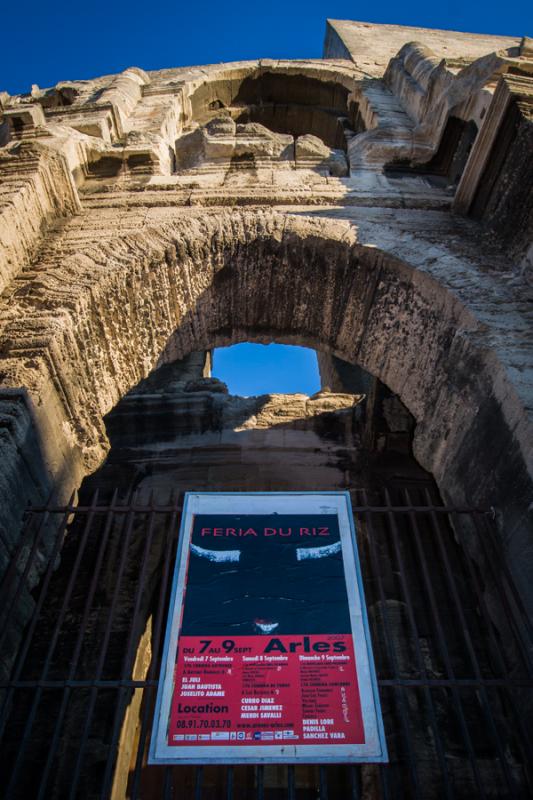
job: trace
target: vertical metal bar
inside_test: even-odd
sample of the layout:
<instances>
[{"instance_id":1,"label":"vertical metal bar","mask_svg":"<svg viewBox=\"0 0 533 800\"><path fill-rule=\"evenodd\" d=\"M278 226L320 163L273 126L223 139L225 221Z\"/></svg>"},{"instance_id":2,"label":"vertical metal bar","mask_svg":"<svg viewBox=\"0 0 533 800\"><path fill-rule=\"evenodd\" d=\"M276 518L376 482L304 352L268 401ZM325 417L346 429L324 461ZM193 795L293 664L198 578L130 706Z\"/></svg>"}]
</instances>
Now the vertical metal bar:
<instances>
[{"instance_id":1,"label":"vertical metal bar","mask_svg":"<svg viewBox=\"0 0 533 800\"><path fill-rule=\"evenodd\" d=\"M156 669L159 665L159 654L160 642L165 611L164 605L167 592L168 580L172 561L173 563L172 553L174 538L174 534L178 531L177 520L179 509L179 494L175 499L172 491L170 499L170 505L176 506L170 516L170 520L166 532L166 545L163 563L163 573L160 585L159 597L156 611L153 638L153 653L146 680L154 679ZM132 784L132 797L135 798L139 789L143 755L147 740L150 705L146 696L147 689L145 688L145 693L138 749Z\"/></svg>"},{"instance_id":2,"label":"vertical metal bar","mask_svg":"<svg viewBox=\"0 0 533 800\"><path fill-rule=\"evenodd\" d=\"M204 770L203 766L197 766L195 773L195 783L194 796L195 800L202 800L203 780L204 775L203 774Z\"/></svg>"},{"instance_id":3,"label":"vertical metal bar","mask_svg":"<svg viewBox=\"0 0 533 800\"><path fill-rule=\"evenodd\" d=\"M390 792L389 779L390 772L385 765L381 764L380 763L379 768L380 784L382 795L383 800L388 800L391 796ZM360 800L361 794L357 795L357 800Z\"/></svg>"},{"instance_id":4,"label":"vertical metal bar","mask_svg":"<svg viewBox=\"0 0 533 800\"><path fill-rule=\"evenodd\" d=\"M256 800L264 800L264 769L263 765L258 765L255 770L256 776Z\"/></svg>"},{"instance_id":5,"label":"vertical metal bar","mask_svg":"<svg viewBox=\"0 0 533 800\"><path fill-rule=\"evenodd\" d=\"M149 525L142 556L140 574L135 593L134 607L129 630L128 642L123 662L121 675L123 680L128 678L134 664L135 654L135 637L138 621L140 603L146 578L146 572L154 529L155 515L153 505L153 490L145 510L139 513L149 515ZM114 760L113 754L119 739L123 713L128 694L131 690L121 687L118 691L113 727L113 731L109 748L102 790L102 797L106 798L110 790L113 776Z\"/></svg>"},{"instance_id":6,"label":"vertical metal bar","mask_svg":"<svg viewBox=\"0 0 533 800\"><path fill-rule=\"evenodd\" d=\"M360 782L361 776L360 768L354 765L349 767L350 783L350 800L361 800Z\"/></svg>"},{"instance_id":7,"label":"vertical metal bar","mask_svg":"<svg viewBox=\"0 0 533 800\"><path fill-rule=\"evenodd\" d=\"M76 673L87 626L90 611L96 590L113 518L118 491L115 489L107 515L104 531L101 537L96 560L93 568L90 586L85 603L83 615L79 628L75 646L68 673L67 680L72 681ZM62 703L57 718L44 771L41 779L38 800L44 800L50 771L59 741L59 734L70 698L71 688L67 685L63 692Z\"/></svg>"},{"instance_id":8,"label":"vertical metal bar","mask_svg":"<svg viewBox=\"0 0 533 800\"><path fill-rule=\"evenodd\" d=\"M38 547L45 529L45 524L50 512L45 512L43 518L36 534L22 573L19 577L17 587L11 599L11 601L7 603L5 611L5 618L6 622L10 619L12 611L16 606L23 590L26 585L27 578L36 556ZM0 650L1 652L6 637L10 627L6 624L3 631L0 636ZM9 585L3 586L4 592L8 591L10 584L16 580L16 566L12 562L14 569L13 578L9 580Z\"/></svg>"},{"instance_id":9,"label":"vertical metal bar","mask_svg":"<svg viewBox=\"0 0 533 800\"><path fill-rule=\"evenodd\" d=\"M319 796L320 800L328 800L328 788L327 771L324 766L319 766Z\"/></svg>"},{"instance_id":10,"label":"vertical metal bar","mask_svg":"<svg viewBox=\"0 0 533 800\"><path fill-rule=\"evenodd\" d=\"M39 591L39 597L36 605L21 649L17 657L15 666L13 672L13 681L19 680L35 631L54 568L57 557L62 544L65 531L71 511L67 510L63 515L62 519L59 525L53 549L49 559L44 578ZM8 714L14 689L10 688L6 693L0 716L0 731L2 731ZM74 496L72 494L69 505L73 502Z\"/></svg>"},{"instance_id":11,"label":"vertical metal bar","mask_svg":"<svg viewBox=\"0 0 533 800\"><path fill-rule=\"evenodd\" d=\"M233 800L234 780L234 769L233 765L228 765L226 775L226 800Z\"/></svg>"},{"instance_id":12,"label":"vertical metal bar","mask_svg":"<svg viewBox=\"0 0 533 800\"><path fill-rule=\"evenodd\" d=\"M444 547L440 533L439 521L434 510L430 511L430 520L435 533L441 559L444 566L447 583L450 591L458 621L458 627L462 634L472 667L475 673L476 655L469 626L464 614L455 579L448 557L447 548ZM492 654L496 658L502 677L506 677L508 673L506 665L501 652L501 645L496 640L484 598L484 594L477 573L472 567L471 559L463 546L461 550L464 557L469 577L476 590L476 597L487 632L492 644ZM533 763L533 756L529 731L525 726L511 694L508 699L515 714L523 741L526 745L531 762ZM425 494L428 504L432 502L429 493L426 489Z\"/></svg>"},{"instance_id":13,"label":"vertical metal bar","mask_svg":"<svg viewBox=\"0 0 533 800\"><path fill-rule=\"evenodd\" d=\"M169 766L164 767L164 777L163 796L164 800L171 800L173 793L172 768ZM105 799L107 800L107 795Z\"/></svg>"},{"instance_id":14,"label":"vertical metal bar","mask_svg":"<svg viewBox=\"0 0 533 800\"><path fill-rule=\"evenodd\" d=\"M419 540L418 524L413 512L409 512L413 527L415 541L421 562L424 579L437 630L438 638L446 664L451 668L451 663L437 608L431 583L428 575L427 566ZM493 737L506 780L513 797L516 797L516 786L509 769L501 744L499 735L497 730L485 687L481 683L478 695L481 699L483 710ZM482 682L482 676L477 657L473 648L469 651L472 659L472 665L476 679ZM411 501L407 489L405 495L408 505Z\"/></svg>"},{"instance_id":15,"label":"vertical metal bar","mask_svg":"<svg viewBox=\"0 0 533 800\"><path fill-rule=\"evenodd\" d=\"M374 579L377 581L379 597L383 611L383 628L388 656L396 679L400 678L399 669L395 648L391 634L386 595L383 584L379 562L376 549L376 536L371 514L365 514L364 518L368 525L370 557ZM409 775L415 797L420 797L419 784L414 753L412 752L411 735L403 688L398 686L393 692L394 700L399 712L401 725L403 733L403 743L406 749ZM368 506L367 490L362 490L363 501L364 505Z\"/></svg>"},{"instance_id":16,"label":"vertical metal bar","mask_svg":"<svg viewBox=\"0 0 533 800\"><path fill-rule=\"evenodd\" d=\"M70 599L78 573L88 536L98 495L98 489L93 496L90 510L86 521L78 550L59 613L57 617L41 674L41 681L46 680ZM15 785L28 742L30 732L33 726L43 690L40 685L36 691L32 705L27 720L19 747L16 761L13 770L7 792L8 798Z\"/></svg>"},{"instance_id":17,"label":"vertical metal bar","mask_svg":"<svg viewBox=\"0 0 533 800\"><path fill-rule=\"evenodd\" d=\"M293 765L288 765L287 770L287 796L288 800L295 800L295 769Z\"/></svg>"},{"instance_id":18,"label":"vertical metal bar","mask_svg":"<svg viewBox=\"0 0 533 800\"><path fill-rule=\"evenodd\" d=\"M130 509L123 515L122 526L126 525L126 533L122 547L113 595L96 670L95 678L96 682L101 678L106 656L120 588L130 542L134 512ZM77 759L72 778L70 797L71 800L75 799L86 744L91 724L98 691L98 687L92 687L84 725L80 740ZM131 493L125 500L126 507L132 499Z\"/></svg>"}]
</instances>

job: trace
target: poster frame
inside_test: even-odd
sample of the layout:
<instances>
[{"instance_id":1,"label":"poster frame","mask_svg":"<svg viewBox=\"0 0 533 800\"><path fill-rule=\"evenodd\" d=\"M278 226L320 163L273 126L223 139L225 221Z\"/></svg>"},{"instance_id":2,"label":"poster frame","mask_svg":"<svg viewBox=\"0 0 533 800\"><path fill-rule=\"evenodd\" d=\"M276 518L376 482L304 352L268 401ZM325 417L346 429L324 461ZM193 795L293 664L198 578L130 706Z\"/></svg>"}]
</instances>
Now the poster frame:
<instances>
[{"instance_id":1,"label":"poster frame","mask_svg":"<svg viewBox=\"0 0 533 800\"><path fill-rule=\"evenodd\" d=\"M290 491L286 492L185 492L184 502L167 616L164 642L148 759L148 765L251 764L291 764L388 763L388 756L364 592L350 495L348 491ZM322 496L344 502L350 538L366 659L366 686L358 679L361 704L372 705L373 713L371 736L374 752L354 753L354 749L364 749L365 745L349 744L296 744L235 746L205 745L180 747L172 745L172 755L168 755L167 730L169 715L162 716L165 704L167 709L172 695L175 660L179 635L175 622L181 620L186 583L187 559L184 549L189 546L195 516L191 507L198 498L291 498L318 498ZM335 511L341 530L340 501ZM343 546L343 563L346 569L346 554ZM179 608L175 608L179 592L180 598ZM195 513L217 513L203 510ZM236 514L254 513L250 510ZM357 638L352 626L352 637Z\"/></svg>"}]
</instances>

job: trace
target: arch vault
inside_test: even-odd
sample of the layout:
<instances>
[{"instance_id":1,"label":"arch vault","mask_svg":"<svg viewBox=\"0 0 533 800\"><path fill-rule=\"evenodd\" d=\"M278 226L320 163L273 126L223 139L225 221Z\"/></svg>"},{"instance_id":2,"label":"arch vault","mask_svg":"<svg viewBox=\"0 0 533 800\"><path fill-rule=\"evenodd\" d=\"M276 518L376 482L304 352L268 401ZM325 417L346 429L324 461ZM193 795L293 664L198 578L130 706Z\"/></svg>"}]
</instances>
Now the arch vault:
<instances>
[{"instance_id":1,"label":"arch vault","mask_svg":"<svg viewBox=\"0 0 533 800\"><path fill-rule=\"evenodd\" d=\"M5 475L3 487L12 502L3 504L12 525L26 503L51 490L65 496L104 459L107 443L102 417L157 364L183 357L191 352L246 340L298 343L328 351L374 374L402 399L417 421L413 450L422 465L433 473L444 496L452 502L499 506L515 528L524 529L515 514L530 490L516 401L510 404L514 391L494 350L486 346L487 328L449 286L384 249L361 243L353 221L267 210L188 214L118 230L99 231L98 215L80 231L75 225L61 235L42 257L38 269L14 291L2 332L3 404L9 403L23 433L23 440L3 440ZM27 479L29 456L40 451L41 473L34 467ZM497 437L487 437L487 429L497 426ZM27 412L32 420L24 427Z\"/></svg>"}]
</instances>

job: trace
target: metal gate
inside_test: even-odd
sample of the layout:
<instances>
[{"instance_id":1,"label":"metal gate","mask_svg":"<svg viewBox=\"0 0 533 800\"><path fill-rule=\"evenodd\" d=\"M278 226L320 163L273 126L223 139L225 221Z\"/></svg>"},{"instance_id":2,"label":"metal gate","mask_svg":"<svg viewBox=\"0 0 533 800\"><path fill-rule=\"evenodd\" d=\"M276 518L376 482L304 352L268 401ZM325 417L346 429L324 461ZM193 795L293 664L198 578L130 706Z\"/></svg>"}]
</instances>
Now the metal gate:
<instances>
[{"instance_id":1,"label":"metal gate","mask_svg":"<svg viewBox=\"0 0 533 800\"><path fill-rule=\"evenodd\" d=\"M87 505L35 508L28 511L23 536L0 587L1 651L5 677L0 684L0 794L6 798L193 798L201 800L396 798L524 798L532 796L532 719L533 695L532 630L503 561L490 512L440 506L430 487L395 487L380 494L354 490L352 499L390 760L389 765L329 766L148 767L146 763L170 583L179 529L180 496L171 496L167 504L155 505L150 497L109 498L106 503L96 494Z\"/></svg>"}]
</instances>

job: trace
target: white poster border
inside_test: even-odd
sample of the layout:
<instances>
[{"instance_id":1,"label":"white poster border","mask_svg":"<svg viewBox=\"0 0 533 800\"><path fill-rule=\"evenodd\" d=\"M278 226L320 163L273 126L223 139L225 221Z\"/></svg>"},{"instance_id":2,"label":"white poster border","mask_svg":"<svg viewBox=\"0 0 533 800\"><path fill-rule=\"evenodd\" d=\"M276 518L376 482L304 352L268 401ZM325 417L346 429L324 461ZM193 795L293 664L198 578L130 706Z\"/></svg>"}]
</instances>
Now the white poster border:
<instances>
[{"instance_id":1,"label":"white poster border","mask_svg":"<svg viewBox=\"0 0 533 800\"><path fill-rule=\"evenodd\" d=\"M308 763L312 764L339 763L386 763L388 759L360 566L349 492L186 492L173 579L149 754L147 764L283 764ZM365 737L365 744L282 744L232 745L169 746L167 740L179 631L185 591L190 540L196 514L336 514L338 520L355 655Z\"/></svg>"}]
</instances>

